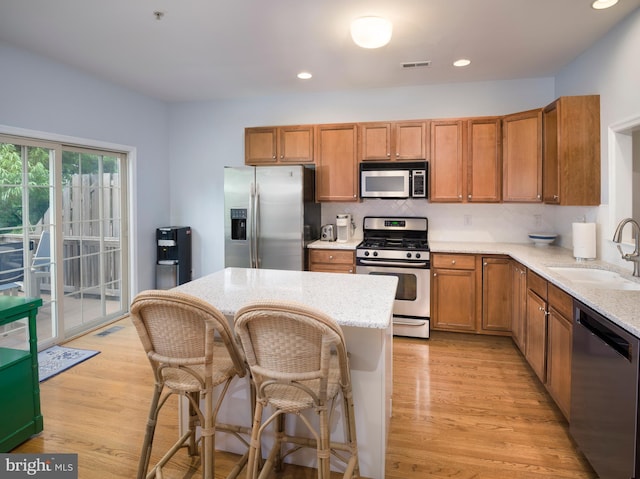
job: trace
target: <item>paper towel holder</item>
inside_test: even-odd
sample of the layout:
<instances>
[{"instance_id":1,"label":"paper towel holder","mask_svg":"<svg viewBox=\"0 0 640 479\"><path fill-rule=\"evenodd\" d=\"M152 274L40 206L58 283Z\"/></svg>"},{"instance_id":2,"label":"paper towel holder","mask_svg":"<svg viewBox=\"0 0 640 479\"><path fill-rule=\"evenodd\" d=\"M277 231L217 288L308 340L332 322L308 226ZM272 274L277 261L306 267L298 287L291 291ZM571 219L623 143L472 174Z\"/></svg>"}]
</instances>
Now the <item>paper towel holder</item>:
<instances>
[{"instance_id":1,"label":"paper towel holder","mask_svg":"<svg viewBox=\"0 0 640 479\"><path fill-rule=\"evenodd\" d=\"M582 262L596 259L597 255L596 244L596 223L583 221L572 223L573 243L573 255L577 262Z\"/></svg>"}]
</instances>

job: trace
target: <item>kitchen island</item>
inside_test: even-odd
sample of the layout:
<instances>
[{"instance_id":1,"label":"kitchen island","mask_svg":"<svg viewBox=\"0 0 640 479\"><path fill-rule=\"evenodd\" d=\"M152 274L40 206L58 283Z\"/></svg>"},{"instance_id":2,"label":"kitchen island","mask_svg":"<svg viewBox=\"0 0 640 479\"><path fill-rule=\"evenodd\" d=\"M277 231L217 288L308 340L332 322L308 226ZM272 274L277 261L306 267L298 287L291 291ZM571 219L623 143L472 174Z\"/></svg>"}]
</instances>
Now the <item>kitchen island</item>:
<instances>
[{"instance_id":1,"label":"kitchen island","mask_svg":"<svg viewBox=\"0 0 640 479\"><path fill-rule=\"evenodd\" d=\"M391 413L392 373L392 312L398 278L387 276L353 275L260 269L227 268L179 286L175 290L199 297L219 309L229 320L232 326L235 312L249 302L260 300L295 301L317 309L331 316L342 327L350 357L361 476L384 479L388 426ZM228 392L219 415L220 422L250 426L251 421L246 378L236 380ZM243 452L237 439L220 436L216 441L216 448L238 452ZM305 451L292 457L295 462L306 465L314 465L313 452ZM343 431L340 423L332 427L332 433ZM342 413L339 406L336 411L339 419Z\"/></svg>"}]
</instances>

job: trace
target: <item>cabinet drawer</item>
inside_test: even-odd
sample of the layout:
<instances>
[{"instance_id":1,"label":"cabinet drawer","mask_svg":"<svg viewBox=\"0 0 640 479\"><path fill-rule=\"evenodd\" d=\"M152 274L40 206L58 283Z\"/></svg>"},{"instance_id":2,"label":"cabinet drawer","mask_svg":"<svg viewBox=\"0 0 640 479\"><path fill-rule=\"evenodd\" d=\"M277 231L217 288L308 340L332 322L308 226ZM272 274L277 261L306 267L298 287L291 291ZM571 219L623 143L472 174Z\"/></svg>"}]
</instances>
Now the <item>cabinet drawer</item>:
<instances>
[{"instance_id":1,"label":"cabinet drawer","mask_svg":"<svg viewBox=\"0 0 640 479\"><path fill-rule=\"evenodd\" d=\"M572 321L573 315L573 301L571 296L553 284L549 283L548 286L548 304L555 309L565 318L570 321Z\"/></svg>"},{"instance_id":2,"label":"cabinet drawer","mask_svg":"<svg viewBox=\"0 0 640 479\"><path fill-rule=\"evenodd\" d=\"M545 301L547 301L547 281L543 278L537 274L530 270L527 270L527 288L533 291L541 298Z\"/></svg>"},{"instance_id":3,"label":"cabinet drawer","mask_svg":"<svg viewBox=\"0 0 640 479\"><path fill-rule=\"evenodd\" d=\"M347 264L354 264L354 252L349 250L334 250L314 249L310 249L310 262L313 263Z\"/></svg>"},{"instance_id":4,"label":"cabinet drawer","mask_svg":"<svg viewBox=\"0 0 640 479\"><path fill-rule=\"evenodd\" d=\"M456 269L471 270L475 269L475 255L449 254L435 254L431 256L431 264L432 268L439 268Z\"/></svg>"}]
</instances>

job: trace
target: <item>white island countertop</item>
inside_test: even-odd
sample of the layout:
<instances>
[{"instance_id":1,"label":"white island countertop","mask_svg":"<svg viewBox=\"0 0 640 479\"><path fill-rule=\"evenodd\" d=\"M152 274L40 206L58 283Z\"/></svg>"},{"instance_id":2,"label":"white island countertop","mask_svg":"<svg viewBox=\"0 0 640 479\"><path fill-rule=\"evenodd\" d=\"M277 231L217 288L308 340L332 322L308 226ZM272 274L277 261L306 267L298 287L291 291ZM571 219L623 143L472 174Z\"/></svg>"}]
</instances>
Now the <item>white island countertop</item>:
<instances>
[{"instance_id":1,"label":"white island countertop","mask_svg":"<svg viewBox=\"0 0 640 479\"><path fill-rule=\"evenodd\" d=\"M324 312L335 319L340 326L385 329L390 325L398 278L389 276L357 275L348 275L337 273L238 268L227 268L179 286L175 290L194 295L212 304L224 314L231 317L244 305L257 300L278 300L299 302Z\"/></svg>"}]
</instances>

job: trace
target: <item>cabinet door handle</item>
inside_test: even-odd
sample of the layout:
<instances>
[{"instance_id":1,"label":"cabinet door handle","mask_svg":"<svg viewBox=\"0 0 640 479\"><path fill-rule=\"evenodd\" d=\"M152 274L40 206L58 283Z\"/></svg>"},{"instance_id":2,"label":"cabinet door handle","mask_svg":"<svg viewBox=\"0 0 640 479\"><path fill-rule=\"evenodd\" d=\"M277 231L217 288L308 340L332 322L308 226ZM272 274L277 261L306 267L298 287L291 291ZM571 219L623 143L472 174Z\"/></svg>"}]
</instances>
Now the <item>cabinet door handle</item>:
<instances>
[{"instance_id":1,"label":"cabinet door handle","mask_svg":"<svg viewBox=\"0 0 640 479\"><path fill-rule=\"evenodd\" d=\"M434 272L433 275L433 277L436 277L437 275L438 274Z\"/></svg>"},{"instance_id":2,"label":"cabinet door handle","mask_svg":"<svg viewBox=\"0 0 640 479\"><path fill-rule=\"evenodd\" d=\"M330 260L333 260L334 258L333 254L332 256L331 254L329 257Z\"/></svg>"},{"instance_id":3,"label":"cabinet door handle","mask_svg":"<svg viewBox=\"0 0 640 479\"><path fill-rule=\"evenodd\" d=\"M468 196L468 199L472 199L472 195L470 193Z\"/></svg>"},{"instance_id":4,"label":"cabinet door handle","mask_svg":"<svg viewBox=\"0 0 640 479\"><path fill-rule=\"evenodd\" d=\"M456 263L456 260L452 260L451 263L453 265L457 264Z\"/></svg>"}]
</instances>

